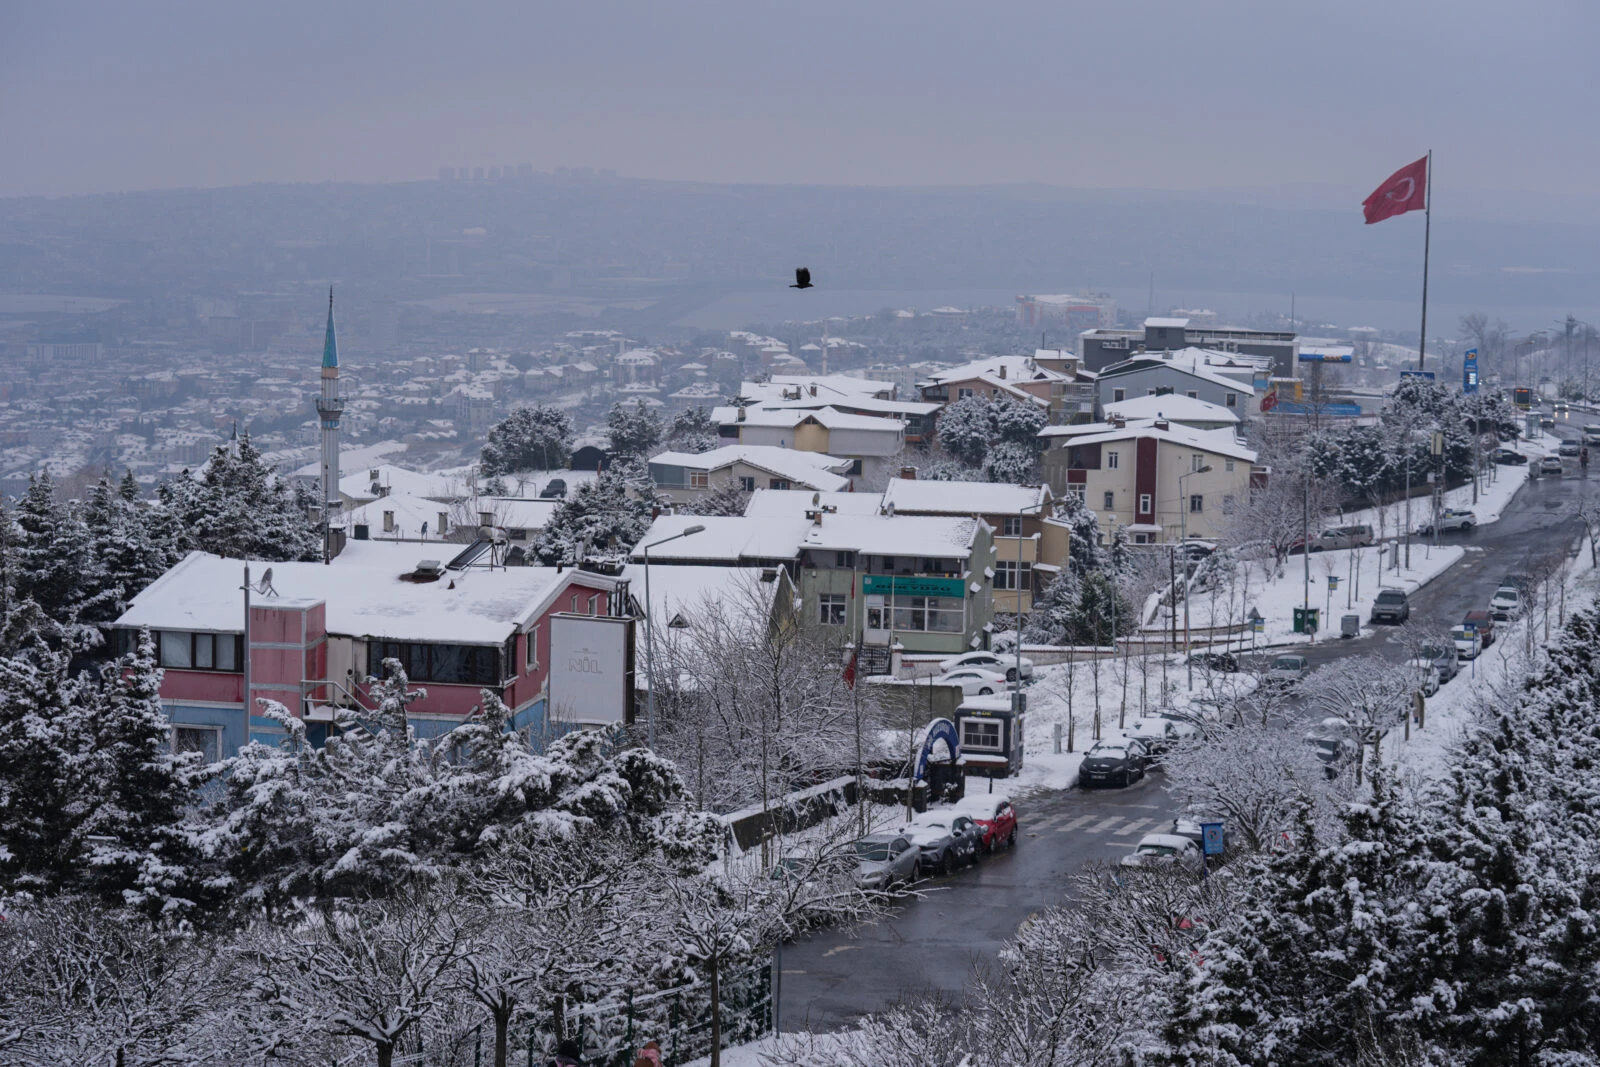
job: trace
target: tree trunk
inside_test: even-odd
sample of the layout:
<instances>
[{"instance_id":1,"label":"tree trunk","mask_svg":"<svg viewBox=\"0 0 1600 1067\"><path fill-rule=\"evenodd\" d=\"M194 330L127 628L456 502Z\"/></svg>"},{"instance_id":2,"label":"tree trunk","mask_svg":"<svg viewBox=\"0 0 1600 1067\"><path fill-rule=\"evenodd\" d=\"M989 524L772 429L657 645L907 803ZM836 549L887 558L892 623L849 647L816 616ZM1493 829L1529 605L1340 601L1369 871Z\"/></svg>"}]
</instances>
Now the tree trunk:
<instances>
[{"instance_id":1,"label":"tree trunk","mask_svg":"<svg viewBox=\"0 0 1600 1067\"><path fill-rule=\"evenodd\" d=\"M493 1012L494 1026L494 1067L508 1067L508 1038L509 1020L511 1012L509 1007L496 1007Z\"/></svg>"},{"instance_id":2,"label":"tree trunk","mask_svg":"<svg viewBox=\"0 0 1600 1067\"><path fill-rule=\"evenodd\" d=\"M709 1067L721 1067L720 1055L722 1031L722 1025L720 999L720 971L719 956L715 954L710 959L710 973L711 1045Z\"/></svg>"},{"instance_id":3,"label":"tree trunk","mask_svg":"<svg viewBox=\"0 0 1600 1067\"><path fill-rule=\"evenodd\" d=\"M394 1048L393 1042L385 1041L375 1043L377 1059L377 1067L392 1067Z\"/></svg>"}]
</instances>

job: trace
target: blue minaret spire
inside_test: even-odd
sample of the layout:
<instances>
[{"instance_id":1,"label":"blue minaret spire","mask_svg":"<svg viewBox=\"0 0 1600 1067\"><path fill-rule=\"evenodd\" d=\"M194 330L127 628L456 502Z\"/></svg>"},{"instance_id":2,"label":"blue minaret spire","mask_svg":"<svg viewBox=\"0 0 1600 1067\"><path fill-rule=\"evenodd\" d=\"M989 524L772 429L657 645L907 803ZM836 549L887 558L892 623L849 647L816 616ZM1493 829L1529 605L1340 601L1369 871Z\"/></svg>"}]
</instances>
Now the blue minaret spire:
<instances>
[{"instance_id":1,"label":"blue minaret spire","mask_svg":"<svg viewBox=\"0 0 1600 1067\"><path fill-rule=\"evenodd\" d=\"M329 305L321 369L321 389L316 405L321 431L321 482L324 500L324 552L325 562L333 556L333 533L342 504L339 488L339 425L343 409L343 397L339 395L339 372L333 308L333 291L330 286Z\"/></svg>"}]
</instances>

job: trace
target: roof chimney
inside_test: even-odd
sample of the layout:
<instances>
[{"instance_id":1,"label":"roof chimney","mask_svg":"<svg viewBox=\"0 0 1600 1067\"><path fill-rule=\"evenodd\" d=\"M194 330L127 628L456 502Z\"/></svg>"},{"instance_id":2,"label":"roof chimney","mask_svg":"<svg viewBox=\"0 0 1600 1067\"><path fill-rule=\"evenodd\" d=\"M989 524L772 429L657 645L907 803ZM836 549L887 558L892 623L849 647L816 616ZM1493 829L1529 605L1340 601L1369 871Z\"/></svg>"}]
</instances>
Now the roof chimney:
<instances>
[{"instance_id":1,"label":"roof chimney","mask_svg":"<svg viewBox=\"0 0 1600 1067\"><path fill-rule=\"evenodd\" d=\"M809 392L810 396L815 397L817 394L817 386L814 382L809 385Z\"/></svg>"},{"instance_id":2,"label":"roof chimney","mask_svg":"<svg viewBox=\"0 0 1600 1067\"><path fill-rule=\"evenodd\" d=\"M736 420L741 423L746 421L746 408L742 406L737 409Z\"/></svg>"},{"instance_id":3,"label":"roof chimney","mask_svg":"<svg viewBox=\"0 0 1600 1067\"><path fill-rule=\"evenodd\" d=\"M904 480L915 480L917 476L917 467L913 466L902 466L899 473L899 477Z\"/></svg>"},{"instance_id":4,"label":"roof chimney","mask_svg":"<svg viewBox=\"0 0 1600 1067\"><path fill-rule=\"evenodd\" d=\"M1003 380L1007 378L1007 368L1005 364L1001 363L998 369L998 376Z\"/></svg>"},{"instance_id":5,"label":"roof chimney","mask_svg":"<svg viewBox=\"0 0 1600 1067\"><path fill-rule=\"evenodd\" d=\"M1158 417L1153 423L1154 428L1158 430L1166 430L1170 429L1169 422L1166 420Z\"/></svg>"},{"instance_id":6,"label":"roof chimney","mask_svg":"<svg viewBox=\"0 0 1600 1067\"><path fill-rule=\"evenodd\" d=\"M1124 417L1120 415L1114 414L1110 416L1110 422L1113 427L1117 429L1122 429L1126 428L1126 421Z\"/></svg>"}]
</instances>

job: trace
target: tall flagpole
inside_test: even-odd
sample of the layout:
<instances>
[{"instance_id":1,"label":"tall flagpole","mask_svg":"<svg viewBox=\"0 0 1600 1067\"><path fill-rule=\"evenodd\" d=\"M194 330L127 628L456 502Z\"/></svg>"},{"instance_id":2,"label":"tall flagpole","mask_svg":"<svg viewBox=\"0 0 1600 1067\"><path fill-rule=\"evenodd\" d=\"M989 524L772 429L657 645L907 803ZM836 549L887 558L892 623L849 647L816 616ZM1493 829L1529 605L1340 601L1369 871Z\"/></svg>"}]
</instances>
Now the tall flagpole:
<instances>
[{"instance_id":1,"label":"tall flagpole","mask_svg":"<svg viewBox=\"0 0 1600 1067\"><path fill-rule=\"evenodd\" d=\"M1419 337L1419 350L1418 371L1425 370L1425 355L1429 258L1431 239L1431 148L1428 152L1425 179L1425 241L1421 320L1421 331Z\"/></svg>"}]
</instances>

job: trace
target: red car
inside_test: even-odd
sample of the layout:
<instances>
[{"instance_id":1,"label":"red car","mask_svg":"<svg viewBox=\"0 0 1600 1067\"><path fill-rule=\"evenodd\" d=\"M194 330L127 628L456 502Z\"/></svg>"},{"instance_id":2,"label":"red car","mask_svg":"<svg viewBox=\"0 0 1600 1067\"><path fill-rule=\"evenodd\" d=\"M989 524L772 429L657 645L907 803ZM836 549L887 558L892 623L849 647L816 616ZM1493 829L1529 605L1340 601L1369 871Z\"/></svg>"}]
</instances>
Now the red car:
<instances>
[{"instance_id":1,"label":"red car","mask_svg":"<svg viewBox=\"0 0 1600 1067\"><path fill-rule=\"evenodd\" d=\"M980 844L985 851L995 852L1003 845L1009 847L1015 844L1018 822L1016 812L1008 797L1000 793L979 793L966 796L955 805L956 810L972 818L981 831Z\"/></svg>"}]
</instances>

